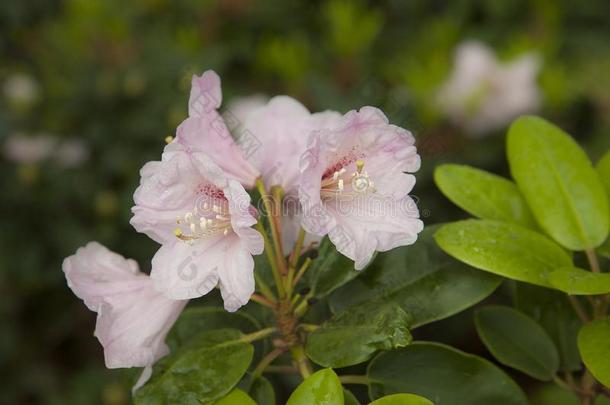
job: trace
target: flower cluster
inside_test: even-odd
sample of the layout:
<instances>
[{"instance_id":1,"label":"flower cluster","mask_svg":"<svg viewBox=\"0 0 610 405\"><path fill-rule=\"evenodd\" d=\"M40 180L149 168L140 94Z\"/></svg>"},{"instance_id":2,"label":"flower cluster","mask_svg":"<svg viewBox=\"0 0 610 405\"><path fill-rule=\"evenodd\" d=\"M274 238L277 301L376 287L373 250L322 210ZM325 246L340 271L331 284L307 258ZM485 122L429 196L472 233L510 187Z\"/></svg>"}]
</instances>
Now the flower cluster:
<instances>
[{"instance_id":1,"label":"flower cluster","mask_svg":"<svg viewBox=\"0 0 610 405\"><path fill-rule=\"evenodd\" d=\"M96 335L104 347L107 367L146 367L138 386L148 379L151 365L168 351L164 342L165 336L188 301L205 295L215 288L220 290L226 311L235 311L248 302L255 290L254 257L266 249L262 226L254 227L269 210L253 206L249 192L258 189L264 203L271 193L290 203L282 206L274 238L282 255L301 250L327 235L339 252L353 260L357 270L363 269L376 252L414 243L423 226L415 204L408 194L416 183L412 173L419 169L420 161L411 132L390 124L381 110L369 106L343 115L333 111L311 113L299 102L285 95L249 103L235 114L219 112L222 99L220 78L214 71L208 71L199 77L193 77L187 117L178 127L174 138L169 138L160 160L146 163L141 170L141 182L134 194L132 226L161 245L152 259L150 276L138 272L137 265L93 242L66 259L63 268L70 287L98 316Z\"/></svg>"}]
</instances>

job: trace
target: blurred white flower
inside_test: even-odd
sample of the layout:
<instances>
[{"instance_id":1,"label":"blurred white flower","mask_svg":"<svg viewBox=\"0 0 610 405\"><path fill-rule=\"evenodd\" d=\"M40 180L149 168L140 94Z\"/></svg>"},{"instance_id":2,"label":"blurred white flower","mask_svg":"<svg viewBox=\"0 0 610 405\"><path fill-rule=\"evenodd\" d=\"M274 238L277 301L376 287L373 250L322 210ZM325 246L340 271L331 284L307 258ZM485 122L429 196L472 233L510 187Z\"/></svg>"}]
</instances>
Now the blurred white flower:
<instances>
[{"instance_id":1,"label":"blurred white flower","mask_svg":"<svg viewBox=\"0 0 610 405\"><path fill-rule=\"evenodd\" d=\"M77 139L73 139L71 140L67 140L61 143L54 156L60 165L67 168L70 167L76 167L87 161L90 155L89 150L86 143Z\"/></svg>"},{"instance_id":2,"label":"blurred white flower","mask_svg":"<svg viewBox=\"0 0 610 405\"><path fill-rule=\"evenodd\" d=\"M9 137L5 142L3 146L3 153L6 158L16 163L29 164L33 164L38 163L50 157L56 147L57 139L51 135L43 134L29 136L19 133Z\"/></svg>"},{"instance_id":3,"label":"blurred white flower","mask_svg":"<svg viewBox=\"0 0 610 405\"><path fill-rule=\"evenodd\" d=\"M265 105L269 99L267 96L260 94L249 96L236 98L229 102L223 114L227 126L231 132L239 131L242 127L246 119L251 112Z\"/></svg>"},{"instance_id":4,"label":"blurred white flower","mask_svg":"<svg viewBox=\"0 0 610 405\"><path fill-rule=\"evenodd\" d=\"M39 86L35 79L28 75L23 73L17 73L10 76L5 80L3 88L4 93L9 102L10 103L19 106L28 106L34 102L38 97L40 92L39 90Z\"/></svg>"},{"instance_id":5,"label":"blurred white flower","mask_svg":"<svg viewBox=\"0 0 610 405\"><path fill-rule=\"evenodd\" d=\"M455 63L449 79L441 88L438 94L438 105L453 122L464 128L468 135L479 137L493 130L503 127L519 115L532 112L539 108L541 95L536 80L540 67L540 59L536 53L527 53L512 61L505 63L498 61L492 49L477 41L468 41L458 46L455 56Z\"/></svg>"}]
</instances>

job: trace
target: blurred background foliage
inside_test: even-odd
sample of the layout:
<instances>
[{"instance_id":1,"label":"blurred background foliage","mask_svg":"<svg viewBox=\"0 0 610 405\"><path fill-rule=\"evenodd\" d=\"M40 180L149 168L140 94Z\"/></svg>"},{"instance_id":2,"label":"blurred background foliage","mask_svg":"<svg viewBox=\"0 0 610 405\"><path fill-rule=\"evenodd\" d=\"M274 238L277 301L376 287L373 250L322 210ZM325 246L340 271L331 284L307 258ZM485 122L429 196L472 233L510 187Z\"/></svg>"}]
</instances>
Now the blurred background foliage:
<instances>
[{"instance_id":1,"label":"blurred background foliage","mask_svg":"<svg viewBox=\"0 0 610 405\"><path fill-rule=\"evenodd\" d=\"M95 318L66 286L60 262L88 240L96 240L129 257L137 258L146 271L156 245L145 236L137 234L128 224L139 169L146 161L158 159L165 139L185 117L191 75L212 68L223 77L224 105L240 96L251 94L287 94L299 99L313 111L332 109L344 112L362 105L380 106L393 122L412 130L424 160L414 192L426 223L436 223L463 215L436 191L431 181L431 170L441 161L465 162L505 175L504 126L479 138L471 138L436 107L435 93L451 72L455 47L464 40L477 39L493 48L501 60L509 60L525 52L536 52L543 60L537 81L542 93L540 113L569 131L597 159L610 145L610 2L603 0L581 2L542 0L371 1L247 0L204 1L186 0L5 0L0 3L0 135L2 177L0 237L0 403L97 404L129 403L129 387L120 371L104 369L102 349L92 335ZM416 332L430 339L449 341L466 350L481 350L472 331L471 316L461 315ZM545 388L531 398L555 397Z\"/></svg>"}]
</instances>

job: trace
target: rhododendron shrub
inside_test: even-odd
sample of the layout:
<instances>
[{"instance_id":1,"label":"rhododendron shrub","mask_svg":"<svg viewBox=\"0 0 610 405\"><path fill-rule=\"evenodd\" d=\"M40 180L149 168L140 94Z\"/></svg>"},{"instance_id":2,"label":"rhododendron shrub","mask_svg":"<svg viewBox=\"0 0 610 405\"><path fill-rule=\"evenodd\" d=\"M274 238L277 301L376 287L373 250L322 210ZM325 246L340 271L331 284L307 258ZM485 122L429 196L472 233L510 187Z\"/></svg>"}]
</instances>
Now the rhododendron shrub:
<instances>
[{"instance_id":1,"label":"rhododendron shrub","mask_svg":"<svg viewBox=\"0 0 610 405\"><path fill-rule=\"evenodd\" d=\"M506 277L520 282L516 290L529 300L554 294L565 303L566 316L581 317L583 326L577 341L587 369L581 377L570 374L580 367L580 359L565 353L575 350L575 336L557 336L549 331L540 308L524 299L518 307L483 307L474 319L482 339L499 362L543 381L553 380L591 401L608 381L607 346L596 343L609 327L605 317L610 283L601 272L595 251L608 235L608 191L584 155L567 136L538 118L521 118L509 132L509 158L517 184L471 168L444 165L437 170L438 185L449 198L481 219L424 227L412 194L421 162L414 136L409 130L392 124L381 110L367 105L346 113L326 111L312 113L298 101L285 95L241 104L237 112L222 111L221 80L214 71L193 77L187 116L155 160L142 166L130 223L159 246L144 268L151 268L150 275L139 271L138 264L92 241L64 261L63 268L69 287L98 316L95 331L109 368L142 368L133 384L133 401L143 404L276 404L288 397L288 404L333 404L358 403L349 389L352 384L367 384L370 398L375 404L526 404L524 392L502 369L484 359L436 342L413 341L416 328L457 314L488 297ZM277 392L267 376L280 373L291 375L292 394ZM592 272L576 267L568 250L587 252ZM600 163L600 174L608 176L608 164Z\"/></svg>"}]
</instances>

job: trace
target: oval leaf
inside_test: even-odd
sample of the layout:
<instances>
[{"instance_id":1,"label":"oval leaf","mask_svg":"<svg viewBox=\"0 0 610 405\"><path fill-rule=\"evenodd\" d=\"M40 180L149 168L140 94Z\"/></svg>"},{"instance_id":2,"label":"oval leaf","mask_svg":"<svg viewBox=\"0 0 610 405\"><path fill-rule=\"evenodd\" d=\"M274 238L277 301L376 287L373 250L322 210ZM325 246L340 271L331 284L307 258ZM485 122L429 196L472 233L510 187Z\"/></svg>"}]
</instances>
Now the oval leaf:
<instances>
[{"instance_id":1,"label":"oval leaf","mask_svg":"<svg viewBox=\"0 0 610 405\"><path fill-rule=\"evenodd\" d=\"M559 368L559 355L553 342L544 329L530 317L510 307L492 306L486 306L475 313L475 326L482 341L492 354L503 364L512 367L540 380L551 380Z\"/></svg>"},{"instance_id":2,"label":"oval leaf","mask_svg":"<svg viewBox=\"0 0 610 405\"><path fill-rule=\"evenodd\" d=\"M241 340L242 335L239 331L231 329L221 329L202 333L189 340L188 344L158 361L153 368L153 374L149 382L137 391L135 397L135 402L141 404L188 403L198 402L203 403L215 400L229 393L245 373L252 360L254 346Z\"/></svg>"},{"instance_id":3,"label":"oval leaf","mask_svg":"<svg viewBox=\"0 0 610 405\"><path fill-rule=\"evenodd\" d=\"M382 353L372 360L368 367L369 393L372 400L392 393L411 392L429 399L437 405L487 405L491 404L514 405L526 405L527 401L521 389L501 370L489 362L476 356L464 353L445 345L426 342L416 342L405 348Z\"/></svg>"},{"instance_id":4,"label":"oval leaf","mask_svg":"<svg viewBox=\"0 0 610 405\"><path fill-rule=\"evenodd\" d=\"M360 405L360 403L358 400L351 391L347 390L348 389L343 389L344 397L344 405Z\"/></svg>"},{"instance_id":5,"label":"oval leaf","mask_svg":"<svg viewBox=\"0 0 610 405\"><path fill-rule=\"evenodd\" d=\"M333 312L338 313L349 307L363 305L376 306L391 302L398 304L411 318L412 328L451 316L473 305L491 294L497 287L501 281L498 277L475 270L460 263L442 252L433 240L433 235L439 226L428 226L419 236L416 244L406 247L396 248L389 252L380 253L371 266L360 276L333 293L330 297L330 304Z\"/></svg>"},{"instance_id":6,"label":"oval leaf","mask_svg":"<svg viewBox=\"0 0 610 405\"><path fill-rule=\"evenodd\" d=\"M600 245L607 238L610 213L607 196L601 182L585 152L570 136L557 127L540 118L528 116L517 119L510 127L507 139L507 150L512 175L519 187L541 227L554 239L562 245L572 250L583 250Z\"/></svg>"},{"instance_id":7,"label":"oval leaf","mask_svg":"<svg viewBox=\"0 0 610 405\"><path fill-rule=\"evenodd\" d=\"M440 166L435 170L434 178L437 185L444 195L461 208L475 216L484 219L498 220L508 222L513 222L529 228L536 228L535 221L527 204L520 191L512 181L488 172L464 165L445 164Z\"/></svg>"},{"instance_id":8,"label":"oval leaf","mask_svg":"<svg viewBox=\"0 0 610 405\"><path fill-rule=\"evenodd\" d=\"M601 180L605 187L608 196L610 197L610 151L608 151L598 162L596 166L597 171Z\"/></svg>"},{"instance_id":9,"label":"oval leaf","mask_svg":"<svg viewBox=\"0 0 610 405\"><path fill-rule=\"evenodd\" d=\"M610 317L605 319L594 321L583 326L578 336L578 346L584 363L594 376L598 380L607 387L610 387Z\"/></svg>"},{"instance_id":10,"label":"oval leaf","mask_svg":"<svg viewBox=\"0 0 610 405\"><path fill-rule=\"evenodd\" d=\"M423 397L413 394L400 393L402 394L394 394L383 397L372 402L368 405L434 405L431 401Z\"/></svg>"},{"instance_id":11,"label":"oval leaf","mask_svg":"<svg viewBox=\"0 0 610 405\"><path fill-rule=\"evenodd\" d=\"M595 273L575 267L566 267L555 270L549 275L549 279L552 285L556 288L571 295L597 295L610 293L610 274L606 273Z\"/></svg>"},{"instance_id":12,"label":"oval leaf","mask_svg":"<svg viewBox=\"0 0 610 405\"><path fill-rule=\"evenodd\" d=\"M517 225L497 221L485 220L465 220L443 225L436 234L435 238L440 247L454 257L474 267L513 279L552 288L547 275L555 269L571 265L571 258L563 249L551 240L540 234Z\"/></svg>"},{"instance_id":13,"label":"oval leaf","mask_svg":"<svg viewBox=\"0 0 610 405\"><path fill-rule=\"evenodd\" d=\"M326 296L339 287L363 273L354 269L354 262L338 252L327 236L321 242L318 249L318 256L311 264L307 271L307 284L311 289L313 295L319 298Z\"/></svg>"},{"instance_id":14,"label":"oval leaf","mask_svg":"<svg viewBox=\"0 0 610 405\"><path fill-rule=\"evenodd\" d=\"M257 405L257 403L247 394L243 391L237 388L232 390L228 395L216 401L213 405Z\"/></svg>"},{"instance_id":15,"label":"oval leaf","mask_svg":"<svg viewBox=\"0 0 610 405\"><path fill-rule=\"evenodd\" d=\"M323 369L313 374L300 384L290 396L286 405L344 405L344 400L343 389L338 377L332 369Z\"/></svg>"},{"instance_id":16,"label":"oval leaf","mask_svg":"<svg viewBox=\"0 0 610 405\"><path fill-rule=\"evenodd\" d=\"M518 309L527 314L544 328L553 340L560 353L562 371L576 371L582 368L581 360L576 341L577 334L583 324L575 312L566 295L558 291L523 283L517 283L514 290L515 294L515 305Z\"/></svg>"},{"instance_id":17,"label":"oval leaf","mask_svg":"<svg viewBox=\"0 0 610 405\"><path fill-rule=\"evenodd\" d=\"M381 307L365 305L348 310L340 314L310 334L307 339L306 354L316 363L326 367L339 368L361 363L368 360L378 350L388 350L399 347L404 347L412 341L408 327L410 317L396 304L391 303Z\"/></svg>"},{"instance_id":18,"label":"oval leaf","mask_svg":"<svg viewBox=\"0 0 610 405\"><path fill-rule=\"evenodd\" d=\"M266 377L259 376L253 380L250 386L249 390L249 394L255 401L259 405L275 405L276 403L275 393L272 385Z\"/></svg>"}]
</instances>

